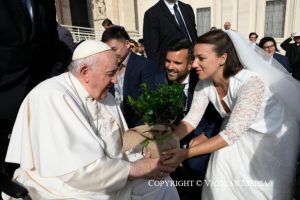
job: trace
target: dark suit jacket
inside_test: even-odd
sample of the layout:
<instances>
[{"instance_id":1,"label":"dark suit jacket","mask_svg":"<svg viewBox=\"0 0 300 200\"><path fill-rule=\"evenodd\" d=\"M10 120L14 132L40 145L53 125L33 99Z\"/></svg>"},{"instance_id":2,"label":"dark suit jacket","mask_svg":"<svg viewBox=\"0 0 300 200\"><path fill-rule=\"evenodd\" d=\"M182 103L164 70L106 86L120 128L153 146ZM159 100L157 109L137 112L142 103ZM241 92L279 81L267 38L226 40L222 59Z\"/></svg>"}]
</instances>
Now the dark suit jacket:
<instances>
[{"instance_id":1,"label":"dark suit jacket","mask_svg":"<svg viewBox=\"0 0 300 200\"><path fill-rule=\"evenodd\" d=\"M47 78L53 73L53 75L63 71L66 65L61 53L56 26L56 13L54 0L31 0L33 13L33 23L21 5L20 0L1 0L0 3L0 87L0 131L1 141L11 132L19 107L24 98L31 88ZM5 153L1 148L1 154Z\"/></svg>"},{"instance_id":2,"label":"dark suit jacket","mask_svg":"<svg viewBox=\"0 0 300 200\"><path fill-rule=\"evenodd\" d=\"M185 37L174 17L171 13L166 5L163 0L161 0L145 12L144 19L144 24L143 31L145 51L146 51L147 57L152 59L156 62L160 69L164 71L166 53L168 45L173 41L180 39ZM191 6L187 4L183 3L179 1L178 4L183 17L190 35L194 43L197 37L197 33L196 29L195 18L193 10Z\"/></svg>"},{"instance_id":3,"label":"dark suit jacket","mask_svg":"<svg viewBox=\"0 0 300 200\"><path fill-rule=\"evenodd\" d=\"M281 46L286 52L286 57L288 57L290 65L291 70L292 72L292 76L297 79L300 80L300 45L296 45L295 43L289 43L293 40L290 38L289 38L282 42Z\"/></svg>"},{"instance_id":4,"label":"dark suit jacket","mask_svg":"<svg viewBox=\"0 0 300 200\"><path fill-rule=\"evenodd\" d=\"M68 47L72 53L73 53L73 52L75 48L75 43L74 43L72 35L70 31L64 27L59 24L57 24L57 28L59 40L67 46L65 47Z\"/></svg>"},{"instance_id":5,"label":"dark suit jacket","mask_svg":"<svg viewBox=\"0 0 300 200\"><path fill-rule=\"evenodd\" d=\"M275 52L273 56L273 58L279 62L288 72L292 72L290 68L289 59L287 57Z\"/></svg>"},{"instance_id":6,"label":"dark suit jacket","mask_svg":"<svg viewBox=\"0 0 300 200\"><path fill-rule=\"evenodd\" d=\"M135 99L139 97L141 93L141 89L140 86L142 83L146 83L150 89L154 89L155 73L155 69L156 69L155 65L152 61L141 56L137 55L132 52L129 58L126 68L124 77L123 92L123 108L122 110L126 121L129 128L131 128L143 124L143 122L137 117L132 108L128 103L127 99L129 95L130 96ZM114 87L110 87L110 91L114 96Z\"/></svg>"}]
</instances>

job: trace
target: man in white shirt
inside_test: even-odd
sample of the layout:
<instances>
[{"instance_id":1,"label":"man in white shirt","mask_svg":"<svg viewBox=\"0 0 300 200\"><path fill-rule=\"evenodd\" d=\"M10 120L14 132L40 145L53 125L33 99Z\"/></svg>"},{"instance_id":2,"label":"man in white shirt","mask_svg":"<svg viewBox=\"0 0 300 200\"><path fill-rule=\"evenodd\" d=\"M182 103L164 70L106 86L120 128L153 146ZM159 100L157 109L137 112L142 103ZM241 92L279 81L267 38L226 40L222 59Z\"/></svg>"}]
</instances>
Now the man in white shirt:
<instances>
[{"instance_id":1,"label":"man in white shirt","mask_svg":"<svg viewBox=\"0 0 300 200\"><path fill-rule=\"evenodd\" d=\"M116 83L117 57L110 47L99 41L90 41L82 43L75 49L69 71L59 76L46 80L33 89L25 99L20 108L14 127L5 162L20 163L20 168L14 173L14 179L27 188L32 199L93 199L97 200L134 199L136 190L132 186L135 181L139 181L140 185L139 190L147 199L179 199L175 188L171 188L150 186L145 179L162 179L175 169L161 165L162 158L158 159L144 158L131 163L121 151L122 147L122 136L127 127L122 115L112 96L108 91L111 85ZM4 195L5 199L10 198Z\"/></svg>"}]
</instances>

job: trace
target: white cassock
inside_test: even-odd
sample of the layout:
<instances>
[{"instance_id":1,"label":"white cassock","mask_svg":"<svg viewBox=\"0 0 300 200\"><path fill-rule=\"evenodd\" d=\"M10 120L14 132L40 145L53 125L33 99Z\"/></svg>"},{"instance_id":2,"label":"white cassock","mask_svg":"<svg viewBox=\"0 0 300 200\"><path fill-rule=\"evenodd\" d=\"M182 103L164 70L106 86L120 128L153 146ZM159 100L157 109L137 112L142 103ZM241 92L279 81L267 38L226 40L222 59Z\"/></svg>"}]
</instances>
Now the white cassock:
<instances>
[{"instance_id":1,"label":"white cassock","mask_svg":"<svg viewBox=\"0 0 300 200\"><path fill-rule=\"evenodd\" d=\"M70 73L65 73L59 76L44 81L31 91L22 103L13 130L5 162L20 163L20 168L15 171L14 178L28 189L32 199L56 199L107 200L120 199L124 200L131 199L179 199L175 187L150 187L147 180L127 181L130 169L130 163L125 155L121 153L122 143L122 134L127 128L120 110L116 105L113 97L110 93L106 98L100 101L96 101L91 98L81 83ZM4 199L10 199L4 193ZM139 187L135 188L137 182Z\"/></svg>"}]
</instances>

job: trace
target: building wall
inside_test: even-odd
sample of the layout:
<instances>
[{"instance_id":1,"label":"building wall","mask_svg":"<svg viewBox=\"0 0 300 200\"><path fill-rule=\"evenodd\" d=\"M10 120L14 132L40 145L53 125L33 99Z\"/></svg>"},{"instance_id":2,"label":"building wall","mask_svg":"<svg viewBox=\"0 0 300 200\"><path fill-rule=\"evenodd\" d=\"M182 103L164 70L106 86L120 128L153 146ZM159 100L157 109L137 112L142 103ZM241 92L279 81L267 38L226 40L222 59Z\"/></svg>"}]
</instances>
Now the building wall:
<instances>
[{"instance_id":1,"label":"building wall","mask_svg":"<svg viewBox=\"0 0 300 200\"><path fill-rule=\"evenodd\" d=\"M238 31L247 37L250 32L257 32L260 38L264 36L265 18L266 0L182 0L182 1L191 5L196 16L198 7L199 8L211 7L211 26L215 26L218 28L223 28L223 24L227 21L230 21L233 29ZM101 23L104 18L109 18L116 24L124 26L129 32L137 34L142 38L143 26L143 19L145 11L159 1L157 0L87 0L88 7L90 15L89 17L91 28L102 29ZM300 0L287 0L284 33L284 38L276 38L279 43L285 38L290 36L292 32L300 31L300 12L296 12L300 10ZM72 25L72 23L69 6L69 0L56 0L57 4L58 17L58 21L67 25ZM101 15L97 14L97 6L103 6L104 3L104 11Z\"/></svg>"},{"instance_id":2,"label":"building wall","mask_svg":"<svg viewBox=\"0 0 300 200\"><path fill-rule=\"evenodd\" d=\"M250 32L257 32L260 37L264 37L264 31L266 0L183 0L181 1L190 4L193 8L195 15L196 15L197 8L211 7L211 26L215 26L218 28L223 28L223 24L227 21L230 21L232 25L232 29L237 30L247 38ZM287 0L286 10L285 25L284 38L289 37L292 32L300 31L300 12L296 12L300 10L300 0ZM139 26L142 27L143 25L143 16L144 12L159 0L140 0L139 3L139 22ZM279 41L283 41L283 38L275 38ZM138 33L142 34L142 30Z\"/></svg>"}]
</instances>

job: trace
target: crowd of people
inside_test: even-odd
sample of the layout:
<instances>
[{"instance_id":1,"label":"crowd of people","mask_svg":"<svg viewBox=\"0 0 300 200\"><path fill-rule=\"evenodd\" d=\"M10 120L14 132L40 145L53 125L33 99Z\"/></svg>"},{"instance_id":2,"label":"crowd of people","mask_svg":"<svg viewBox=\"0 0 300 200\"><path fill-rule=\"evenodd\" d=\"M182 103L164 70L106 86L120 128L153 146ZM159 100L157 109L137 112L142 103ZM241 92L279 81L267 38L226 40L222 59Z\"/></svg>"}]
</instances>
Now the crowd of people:
<instances>
[{"instance_id":1,"label":"crowd of people","mask_svg":"<svg viewBox=\"0 0 300 200\"><path fill-rule=\"evenodd\" d=\"M205 34L198 36L192 6L177 0L161 0L144 13L143 38L137 41L131 39L125 27L113 24L111 20L105 19L102 23L104 30L101 41L89 40L74 44L71 35L55 21L55 1L33 1L0 1L0 12L4 20L0 25L0 32L4 33L0 39L0 93L1 101L0 124L1 140L0 177L12 178L27 189L32 199L111 199L125 200L129 199L160 200L222 199L291 199L300 197L295 191L300 190L300 186L295 184L297 158L299 154L300 90L300 32L294 33L280 45L286 55L280 54L274 37L262 37L258 43L258 33L250 32L248 40L232 28L230 22L225 22L223 30L213 27ZM144 124L129 104L128 97L136 99L142 94L141 83L154 90L162 84L172 85L177 83L182 85L182 111L174 122L173 133L180 143L179 148L162 151L159 158L154 158L149 154L142 154L142 145L123 153L122 148L124 132ZM12 199L7 194L2 193L2 199Z\"/></svg>"}]
</instances>

